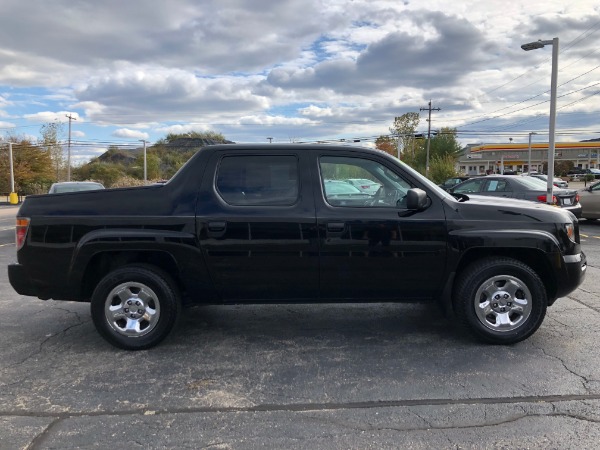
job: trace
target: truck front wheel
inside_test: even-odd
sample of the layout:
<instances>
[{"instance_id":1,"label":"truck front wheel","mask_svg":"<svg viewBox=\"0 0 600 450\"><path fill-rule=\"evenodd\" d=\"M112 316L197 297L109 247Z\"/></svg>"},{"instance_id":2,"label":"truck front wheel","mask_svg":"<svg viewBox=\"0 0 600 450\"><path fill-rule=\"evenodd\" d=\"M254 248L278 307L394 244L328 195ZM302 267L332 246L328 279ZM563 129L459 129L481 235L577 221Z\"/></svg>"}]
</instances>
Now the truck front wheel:
<instances>
[{"instance_id":1,"label":"truck front wheel","mask_svg":"<svg viewBox=\"0 0 600 450\"><path fill-rule=\"evenodd\" d=\"M460 324L481 340L496 344L511 344L524 340L536 331L544 319L547 307L547 295L544 285L536 272L526 264L512 258L501 257L497 258L487 258L476 262L467 267L458 280L453 300L454 309Z\"/></svg>"},{"instance_id":2,"label":"truck front wheel","mask_svg":"<svg viewBox=\"0 0 600 450\"><path fill-rule=\"evenodd\" d=\"M91 315L96 328L105 339L116 347L129 350L147 349L158 344L167 336L174 326L180 310L180 303L175 286L167 275L153 266L131 265L114 270L105 276L94 290L91 301Z\"/></svg>"}]
</instances>

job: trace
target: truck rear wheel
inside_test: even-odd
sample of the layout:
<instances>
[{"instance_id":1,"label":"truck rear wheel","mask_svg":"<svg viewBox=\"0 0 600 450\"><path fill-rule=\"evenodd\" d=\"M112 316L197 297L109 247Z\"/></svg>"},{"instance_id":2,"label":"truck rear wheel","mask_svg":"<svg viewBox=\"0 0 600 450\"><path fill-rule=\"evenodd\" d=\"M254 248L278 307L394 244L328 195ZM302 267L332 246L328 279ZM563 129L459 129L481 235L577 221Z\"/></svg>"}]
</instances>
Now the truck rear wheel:
<instances>
[{"instance_id":1,"label":"truck rear wheel","mask_svg":"<svg viewBox=\"0 0 600 450\"><path fill-rule=\"evenodd\" d=\"M112 271L102 279L94 290L91 301L91 315L96 328L101 335L114 346L129 350L138 350L150 348L158 344L170 333L176 322L180 309L180 302L174 285L169 276L153 266L129 265Z\"/></svg>"},{"instance_id":2,"label":"truck rear wheel","mask_svg":"<svg viewBox=\"0 0 600 450\"><path fill-rule=\"evenodd\" d=\"M483 259L467 267L458 280L453 300L455 312L461 325L481 340L495 344L511 344L524 340L536 331L544 319L547 307L547 296L545 287L537 273L529 266L515 259L504 257Z\"/></svg>"}]
</instances>

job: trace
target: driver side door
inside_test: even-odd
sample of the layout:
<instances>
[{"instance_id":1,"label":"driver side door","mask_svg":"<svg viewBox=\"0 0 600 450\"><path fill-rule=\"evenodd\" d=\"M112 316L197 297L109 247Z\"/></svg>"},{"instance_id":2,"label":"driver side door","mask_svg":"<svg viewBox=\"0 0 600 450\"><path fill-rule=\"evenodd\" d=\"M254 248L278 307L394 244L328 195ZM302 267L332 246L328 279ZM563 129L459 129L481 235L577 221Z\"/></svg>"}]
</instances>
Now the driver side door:
<instances>
[{"instance_id":1,"label":"driver side door","mask_svg":"<svg viewBox=\"0 0 600 450\"><path fill-rule=\"evenodd\" d=\"M405 209L405 194L411 187L418 187L408 177L402 176L400 168L374 155L371 159L363 157L343 156L337 151L335 156L323 154L318 158L318 174L321 190L315 193L320 259L320 296L322 301L389 301L432 298L440 291L446 262L446 228L443 207L439 199L433 197L429 207L422 211L411 214ZM381 184L379 191L368 198L341 202L330 196L327 186L335 181L349 178L365 178Z\"/></svg>"}]
</instances>

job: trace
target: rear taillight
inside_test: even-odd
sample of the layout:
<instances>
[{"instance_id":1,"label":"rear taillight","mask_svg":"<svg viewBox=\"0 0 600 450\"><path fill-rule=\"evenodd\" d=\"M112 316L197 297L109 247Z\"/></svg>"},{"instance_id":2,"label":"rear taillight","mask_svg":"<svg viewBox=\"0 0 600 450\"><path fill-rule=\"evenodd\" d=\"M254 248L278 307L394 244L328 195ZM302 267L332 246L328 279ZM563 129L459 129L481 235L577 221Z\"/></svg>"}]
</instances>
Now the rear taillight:
<instances>
[{"instance_id":1,"label":"rear taillight","mask_svg":"<svg viewBox=\"0 0 600 450\"><path fill-rule=\"evenodd\" d=\"M29 226L30 220L29 218L16 218L15 238L16 248L18 250L22 248L26 237Z\"/></svg>"},{"instance_id":2,"label":"rear taillight","mask_svg":"<svg viewBox=\"0 0 600 450\"><path fill-rule=\"evenodd\" d=\"M363 189L367 189L371 186L367 185L364 185L360 187Z\"/></svg>"},{"instance_id":3,"label":"rear taillight","mask_svg":"<svg viewBox=\"0 0 600 450\"><path fill-rule=\"evenodd\" d=\"M537 200L541 202L546 203L547 197L547 195L545 194L543 195L539 195L537 198ZM556 205L557 204L557 200L556 196L553 195L552 198L552 204Z\"/></svg>"},{"instance_id":4,"label":"rear taillight","mask_svg":"<svg viewBox=\"0 0 600 450\"><path fill-rule=\"evenodd\" d=\"M579 194L577 193L575 197L575 203L577 204L580 200Z\"/></svg>"}]
</instances>

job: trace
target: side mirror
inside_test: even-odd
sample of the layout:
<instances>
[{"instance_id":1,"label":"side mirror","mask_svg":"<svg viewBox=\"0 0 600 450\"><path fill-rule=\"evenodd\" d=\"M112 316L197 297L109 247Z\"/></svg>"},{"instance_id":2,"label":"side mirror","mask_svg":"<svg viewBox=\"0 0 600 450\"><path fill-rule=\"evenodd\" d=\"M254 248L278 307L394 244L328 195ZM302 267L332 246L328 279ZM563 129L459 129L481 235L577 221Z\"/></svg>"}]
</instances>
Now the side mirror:
<instances>
[{"instance_id":1,"label":"side mirror","mask_svg":"<svg viewBox=\"0 0 600 450\"><path fill-rule=\"evenodd\" d=\"M406 206L408 210L415 210L419 211L425 209L428 205L428 198L426 192L419 188L412 188L407 191L406 198Z\"/></svg>"}]
</instances>

